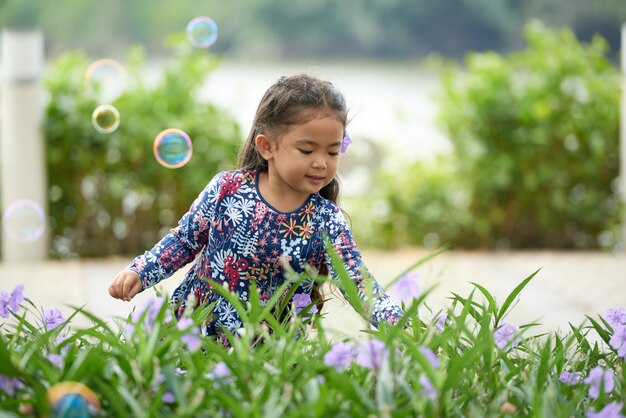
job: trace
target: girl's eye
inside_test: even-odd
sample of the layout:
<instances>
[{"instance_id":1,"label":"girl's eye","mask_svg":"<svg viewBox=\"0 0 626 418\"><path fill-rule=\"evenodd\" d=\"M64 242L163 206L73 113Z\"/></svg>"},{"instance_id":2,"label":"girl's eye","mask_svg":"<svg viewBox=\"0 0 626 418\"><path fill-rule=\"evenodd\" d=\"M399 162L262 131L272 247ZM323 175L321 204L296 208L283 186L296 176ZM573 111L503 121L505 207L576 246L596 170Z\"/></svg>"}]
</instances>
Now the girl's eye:
<instances>
[{"instance_id":1,"label":"girl's eye","mask_svg":"<svg viewBox=\"0 0 626 418\"><path fill-rule=\"evenodd\" d=\"M308 155L312 153L313 152L309 150L299 149L299 151L303 154Z\"/></svg>"},{"instance_id":2,"label":"girl's eye","mask_svg":"<svg viewBox=\"0 0 626 418\"><path fill-rule=\"evenodd\" d=\"M339 154L339 152L329 152L329 155L335 157L333 156L338 156Z\"/></svg>"}]
</instances>

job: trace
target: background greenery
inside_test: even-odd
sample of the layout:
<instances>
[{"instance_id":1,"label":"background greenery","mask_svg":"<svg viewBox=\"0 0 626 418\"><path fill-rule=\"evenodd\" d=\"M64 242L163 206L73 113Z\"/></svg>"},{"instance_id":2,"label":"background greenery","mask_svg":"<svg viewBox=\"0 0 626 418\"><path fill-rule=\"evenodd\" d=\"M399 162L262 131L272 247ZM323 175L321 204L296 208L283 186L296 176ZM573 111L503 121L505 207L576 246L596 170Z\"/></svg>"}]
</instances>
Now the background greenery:
<instances>
[{"instance_id":1,"label":"background greenery","mask_svg":"<svg viewBox=\"0 0 626 418\"><path fill-rule=\"evenodd\" d=\"M405 245L437 246L447 244L455 248L613 248L619 241L618 229L620 208L617 186L619 145L618 139L619 73L609 59L607 42L599 35L589 43L581 43L570 30L550 28L536 21L526 26L527 48L505 56L493 52L468 54L464 68L444 59L433 59L434 67L441 73L440 120L453 144L453 153L380 171L370 193L346 202L360 244L389 248ZM89 116L97 104L83 83L88 60L83 53L68 53L53 62L45 82L50 92L46 127L50 192L50 225L54 257L136 254L152 246L178 219L215 172L232 167L242 136L232 118L212 105L199 102L193 95L218 62L211 54L199 53L179 41L160 81L149 87L143 77L144 51L136 46L128 52L128 66L133 82L127 92L114 103L123 115L120 129L107 136L94 131ZM155 162L149 147L158 132L172 126L182 127L193 137L194 157L184 168L166 170Z\"/></svg>"},{"instance_id":2,"label":"background greenery","mask_svg":"<svg viewBox=\"0 0 626 418\"><path fill-rule=\"evenodd\" d=\"M52 255L59 257L135 254L151 246L176 221L214 172L231 167L242 136L233 118L213 105L197 100L197 91L218 64L217 56L278 58L429 58L431 69L440 73L439 120L454 148L452 153L379 171L368 195L347 199L344 204L352 218L359 244L386 248L408 245L436 246L447 243L455 248L612 248L623 244L617 230L621 209L617 192L619 80L616 65L620 24L626 20L626 10L618 0L591 2L579 0L478 1L444 0L438 2L397 0L387 2L276 0L211 4L194 0L112 1L98 4L76 0L0 0L0 26L21 28L40 27L45 31L50 64L45 84L50 93L45 130L48 151ZM123 56L134 83L114 104L122 112L122 126L110 136L97 133L90 124L90 114L98 103L84 88L84 72L92 56ZM192 136L195 154L190 163L177 170L162 169L154 160L149 148L158 131L174 126L182 127ZM209 53L188 48L180 31L190 18L204 13L217 21L221 36ZM154 86L145 82L146 61L165 62L165 74ZM163 42L174 31L177 47ZM547 23L525 24L535 15Z\"/></svg>"},{"instance_id":3,"label":"background greenery","mask_svg":"<svg viewBox=\"0 0 626 418\"><path fill-rule=\"evenodd\" d=\"M436 246L445 243L463 247L516 248L612 248L620 239L618 226L620 209L617 179L619 172L619 73L609 60L606 40L597 35L590 43L580 43L569 29L548 28L536 21L526 26L525 33L528 44L525 49L505 56L492 52L467 54L463 69L452 63L439 60L434 65L442 74L442 91L438 99L440 121L453 145L453 153L434 162L419 161L407 166L398 166L381 174L375 192L350 204L355 217L365 219L372 207L382 207L383 216L372 216L356 234L360 239L370 245L390 246L411 244Z\"/></svg>"},{"instance_id":4,"label":"background greenery","mask_svg":"<svg viewBox=\"0 0 626 418\"><path fill-rule=\"evenodd\" d=\"M99 103L86 86L85 72L91 61L81 52L66 53L53 62L46 75L45 84L50 94L45 126L47 146L48 181L50 193L49 220L53 257L96 256L139 253L149 248L176 223L216 172L232 168L241 138L239 128L230 115L211 104L198 100L196 92L218 61L214 56L199 52L184 43L173 41L176 46L159 79L150 84L145 75L145 55L142 47L131 47L128 52L126 68L130 78L129 86L124 94L112 103L121 113L121 124L115 132L105 135L96 131L91 122L91 114ZM194 155L185 166L177 169L167 169L158 164L152 153L153 141L160 131L174 127L181 129L191 136Z\"/></svg>"},{"instance_id":5,"label":"background greenery","mask_svg":"<svg viewBox=\"0 0 626 418\"><path fill-rule=\"evenodd\" d=\"M236 0L227 2L199 0L111 0L104 2L77 0L0 0L0 27L40 27L45 31L49 55L55 56L68 49L80 48L95 56L122 56L128 45L138 42L144 45L151 56L169 54L162 41L168 34L180 30L192 17L205 14L216 20L221 36L212 49L220 53L251 58L318 57L418 58L430 53L462 58L466 51L493 50L506 53L524 46L521 29L530 18L539 18L552 25L570 27L580 39L588 41L597 33L607 39L613 52L619 48L620 26L626 19L626 10L622 0L589 1L585 0L388 0L383 2L368 0L275 0L253 1Z\"/></svg>"}]
</instances>

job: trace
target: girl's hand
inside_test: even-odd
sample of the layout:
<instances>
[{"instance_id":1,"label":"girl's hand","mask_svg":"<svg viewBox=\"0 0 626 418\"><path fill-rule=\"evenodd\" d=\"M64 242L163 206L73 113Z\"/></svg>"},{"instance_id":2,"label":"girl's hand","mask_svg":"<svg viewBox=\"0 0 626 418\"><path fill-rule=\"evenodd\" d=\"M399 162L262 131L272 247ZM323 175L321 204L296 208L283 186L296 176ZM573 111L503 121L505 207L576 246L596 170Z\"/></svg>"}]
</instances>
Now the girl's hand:
<instances>
[{"instance_id":1,"label":"girl's hand","mask_svg":"<svg viewBox=\"0 0 626 418\"><path fill-rule=\"evenodd\" d=\"M129 301L141 290L142 286L139 275L135 272L128 269L119 272L111 284L108 289L109 293L112 297L126 301Z\"/></svg>"}]
</instances>

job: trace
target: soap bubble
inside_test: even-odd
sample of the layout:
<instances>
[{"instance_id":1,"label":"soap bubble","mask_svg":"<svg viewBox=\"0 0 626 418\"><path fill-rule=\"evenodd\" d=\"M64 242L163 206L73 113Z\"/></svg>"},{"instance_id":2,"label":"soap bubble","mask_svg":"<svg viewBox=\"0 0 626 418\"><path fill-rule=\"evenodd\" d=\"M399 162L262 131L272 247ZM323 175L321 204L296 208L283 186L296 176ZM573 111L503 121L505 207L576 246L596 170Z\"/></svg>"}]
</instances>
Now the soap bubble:
<instances>
[{"instance_id":1,"label":"soap bubble","mask_svg":"<svg viewBox=\"0 0 626 418\"><path fill-rule=\"evenodd\" d=\"M120 123L120 114L116 107L107 104L98 106L93 112L92 115L92 124L95 129L99 132L103 134L108 134L113 132L119 127Z\"/></svg>"},{"instance_id":2,"label":"soap bubble","mask_svg":"<svg viewBox=\"0 0 626 418\"><path fill-rule=\"evenodd\" d=\"M190 159L192 155L192 143L188 134L181 130L171 128L163 131L158 134L153 143L153 152L157 162L163 166L169 168L178 168L184 166Z\"/></svg>"},{"instance_id":3,"label":"soap bubble","mask_svg":"<svg viewBox=\"0 0 626 418\"><path fill-rule=\"evenodd\" d=\"M72 418L76 417L87 418L95 417L100 410L100 403L96 394L89 388L85 385L79 382L69 381L64 381L56 384L48 389L48 399L52 406L52 418Z\"/></svg>"},{"instance_id":4,"label":"soap bubble","mask_svg":"<svg viewBox=\"0 0 626 418\"><path fill-rule=\"evenodd\" d=\"M33 201L28 199L22 199L12 202L4 211L2 221L3 227L8 235L17 241L24 242L33 242L39 239L42 235L45 229L45 217L44 212L40 205Z\"/></svg>"},{"instance_id":5,"label":"soap bubble","mask_svg":"<svg viewBox=\"0 0 626 418\"><path fill-rule=\"evenodd\" d=\"M99 59L90 64L86 72L86 77L87 85L90 91L100 103L110 103L122 95L127 86L127 75L123 66L118 62L112 59Z\"/></svg>"},{"instance_id":6,"label":"soap bubble","mask_svg":"<svg viewBox=\"0 0 626 418\"><path fill-rule=\"evenodd\" d=\"M218 34L218 29L216 24L212 19L202 16L198 16L189 21L186 29L189 42L195 47L200 48L208 48L216 42Z\"/></svg>"}]
</instances>

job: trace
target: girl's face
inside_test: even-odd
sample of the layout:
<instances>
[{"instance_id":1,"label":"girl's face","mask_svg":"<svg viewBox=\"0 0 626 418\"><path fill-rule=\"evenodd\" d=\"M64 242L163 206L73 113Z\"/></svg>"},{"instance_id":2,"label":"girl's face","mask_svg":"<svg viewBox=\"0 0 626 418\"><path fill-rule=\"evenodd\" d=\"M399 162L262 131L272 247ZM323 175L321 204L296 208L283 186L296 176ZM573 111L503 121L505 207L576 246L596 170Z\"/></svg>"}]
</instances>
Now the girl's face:
<instances>
[{"instance_id":1,"label":"girl's face","mask_svg":"<svg viewBox=\"0 0 626 418\"><path fill-rule=\"evenodd\" d=\"M281 193L292 193L293 198L300 194L304 200L311 194L319 192L323 187L329 184L337 173L340 152L344 130L343 124L333 115L329 113L321 113L307 122L291 126L277 138L270 138L260 134L257 138L257 147L268 162L268 173L270 184L280 187Z\"/></svg>"}]
</instances>

